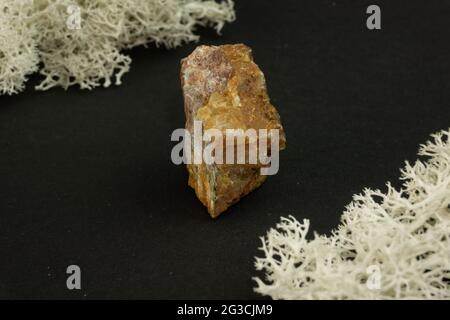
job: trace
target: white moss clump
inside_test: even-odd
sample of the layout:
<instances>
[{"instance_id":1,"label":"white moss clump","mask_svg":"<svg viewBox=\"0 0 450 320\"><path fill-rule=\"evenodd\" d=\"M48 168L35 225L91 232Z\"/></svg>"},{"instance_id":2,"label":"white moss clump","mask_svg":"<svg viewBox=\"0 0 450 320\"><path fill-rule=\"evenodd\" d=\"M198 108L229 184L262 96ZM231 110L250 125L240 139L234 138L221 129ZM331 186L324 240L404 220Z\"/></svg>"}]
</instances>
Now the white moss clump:
<instances>
[{"instance_id":1,"label":"white moss clump","mask_svg":"<svg viewBox=\"0 0 450 320\"><path fill-rule=\"evenodd\" d=\"M0 0L0 93L12 94L22 90L27 75L37 70L42 62L40 72L45 78L35 89L44 90L57 86L65 88L76 84L87 90L102 85L106 88L113 83L119 86L123 74L130 69L131 58L123 53L124 49L153 43L157 46L163 45L168 48L176 47L184 43L198 40L198 36L193 33L197 25L213 26L219 33L225 22L232 22L235 18L232 0L217 2L213 0ZM79 29L71 27L74 23L75 11L68 9L75 6L78 10L81 23Z\"/></svg>"},{"instance_id":2,"label":"white moss clump","mask_svg":"<svg viewBox=\"0 0 450 320\"><path fill-rule=\"evenodd\" d=\"M27 23L27 16L30 9L30 5L16 0L1 0L0 15L0 95L5 94L12 94L23 89L28 75L38 70L39 59L34 38L35 34L33 29L28 28Z\"/></svg>"},{"instance_id":3,"label":"white moss clump","mask_svg":"<svg viewBox=\"0 0 450 320\"><path fill-rule=\"evenodd\" d=\"M294 217L282 218L276 229L271 229L265 238L262 237L264 257L256 259L256 269L265 271L266 275L265 281L255 277L257 283L256 292L279 299L450 299L450 130L433 135L434 141L422 145L419 151L419 155L430 157L426 162L418 161L412 166L408 162L402 172L403 188L397 191L388 183L386 193L365 189L361 195L355 195L353 200L342 215L339 227L329 237L316 234L312 240L305 239L309 229L309 221L298 222Z\"/></svg>"}]
</instances>

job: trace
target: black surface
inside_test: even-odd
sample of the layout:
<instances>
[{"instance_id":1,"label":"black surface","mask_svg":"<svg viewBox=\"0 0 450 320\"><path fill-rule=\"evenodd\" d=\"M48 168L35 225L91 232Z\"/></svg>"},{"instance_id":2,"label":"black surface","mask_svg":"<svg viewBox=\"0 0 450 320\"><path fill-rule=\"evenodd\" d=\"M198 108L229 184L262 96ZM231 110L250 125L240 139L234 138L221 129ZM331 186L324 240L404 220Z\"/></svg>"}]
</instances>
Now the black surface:
<instances>
[{"instance_id":1,"label":"black surface","mask_svg":"<svg viewBox=\"0 0 450 320\"><path fill-rule=\"evenodd\" d=\"M176 50L140 49L132 50L133 65L122 86L89 91L55 89L45 92L32 91L32 79L25 93L0 99L0 298L259 298L252 291L253 257L258 254L259 238L284 215L292 214L299 219L310 218L313 230L328 232L337 225L340 214L353 195L366 187L383 188L385 181L396 180L404 159L415 160L418 145L427 140L430 133L449 127L450 77L450 8L444 1L422 2L390 1L241 1L236 4L238 20L226 26L221 37L203 29L201 44L243 43L253 47L255 59L265 73L272 101L278 107L287 135L288 147L281 155L279 173L216 220L212 221L188 185L185 167L172 165L170 158L172 129L184 126L183 104L179 81L179 60L196 48L194 43ZM382 11L382 31L368 31L365 25L367 4L378 3ZM67 291L65 269L72 263L82 267L82 291Z\"/></svg>"}]
</instances>

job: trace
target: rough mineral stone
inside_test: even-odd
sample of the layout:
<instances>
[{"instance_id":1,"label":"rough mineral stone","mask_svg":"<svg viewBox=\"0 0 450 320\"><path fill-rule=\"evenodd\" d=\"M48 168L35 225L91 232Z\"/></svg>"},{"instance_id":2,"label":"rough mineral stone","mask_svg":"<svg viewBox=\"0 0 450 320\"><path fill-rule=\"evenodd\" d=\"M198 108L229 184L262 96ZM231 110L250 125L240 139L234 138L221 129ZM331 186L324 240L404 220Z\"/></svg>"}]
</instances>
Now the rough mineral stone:
<instances>
[{"instance_id":1,"label":"rough mineral stone","mask_svg":"<svg viewBox=\"0 0 450 320\"><path fill-rule=\"evenodd\" d=\"M194 121L203 121L203 130L214 128L225 132L226 129L279 129L280 142L279 146L280 150L285 148L285 136L278 113L270 102L266 89L265 78L258 66L254 63L250 48L242 44L217 46L198 46L192 54L182 60L181 71L181 80L184 97L184 104L186 119L186 129L193 135ZM206 206L212 218L216 217L241 198L260 186L265 180L267 176L261 175L260 170L262 164L255 164L188 164L189 184L195 191L201 202Z\"/></svg>"}]
</instances>

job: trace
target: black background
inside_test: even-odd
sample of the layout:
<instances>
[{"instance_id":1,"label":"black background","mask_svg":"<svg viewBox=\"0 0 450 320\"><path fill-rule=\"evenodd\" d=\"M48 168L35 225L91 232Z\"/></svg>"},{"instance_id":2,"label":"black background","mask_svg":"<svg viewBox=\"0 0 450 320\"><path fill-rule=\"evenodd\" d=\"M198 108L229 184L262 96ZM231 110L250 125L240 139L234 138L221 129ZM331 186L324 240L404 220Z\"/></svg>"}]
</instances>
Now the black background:
<instances>
[{"instance_id":1,"label":"black background","mask_svg":"<svg viewBox=\"0 0 450 320\"><path fill-rule=\"evenodd\" d=\"M237 21L225 27L221 38L209 30L199 29L202 44L244 43L253 48L255 59L265 73L272 102L279 110L287 136L288 146L281 154L279 173L216 220L212 220L187 184L187 173L184 167L172 165L170 132L184 125L183 104L179 81L179 60L194 50L196 43L174 50L138 48L129 52L134 62L122 86L90 91L53 89L46 92L35 92L32 88L40 76L31 79L25 92L12 97L0 96L0 298L256 298L251 277L257 275L253 263L262 235L284 215L311 219L312 230L328 234L338 223L340 214L353 195L365 187L382 188L387 180L396 181L404 160L414 161L419 144L426 141L430 133L449 127L450 77L450 9L445 1L355 1L241 0L236 3ZM66 290L66 266L77 263L82 269L82 291ZM371 31L366 28L366 9L369 4L379 4L382 11L382 30Z\"/></svg>"}]
</instances>

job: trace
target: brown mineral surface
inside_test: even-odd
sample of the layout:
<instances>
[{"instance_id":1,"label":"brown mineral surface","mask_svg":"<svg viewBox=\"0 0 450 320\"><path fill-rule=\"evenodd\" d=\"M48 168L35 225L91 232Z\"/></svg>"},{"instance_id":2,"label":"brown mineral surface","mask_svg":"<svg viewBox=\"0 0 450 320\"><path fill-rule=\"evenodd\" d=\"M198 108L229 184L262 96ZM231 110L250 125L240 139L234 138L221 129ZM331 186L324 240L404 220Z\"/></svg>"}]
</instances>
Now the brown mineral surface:
<instances>
[{"instance_id":1,"label":"brown mineral surface","mask_svg":"<svg viewBox=\"0 0 450 320\"><path fill-rule=\"evenodd\" d=\"M186 58L182 60L181 73L181 79L186 119L186 129L193 135L194 121L203 121L203 130L216 129L225 132L226 129L268 129L279 129L279 150L284 149L286 144L285 136L278 113L271 103L267 93L264 75L254 62L250 48L242 44L217 46L199 46ZM211 216L215 218L233 204L258 187L264 182L267 176L260 174L261 163L256 164L188 164L189 184L195 191L199 199L207 208Z\"/></svg>"}]
</instances>

